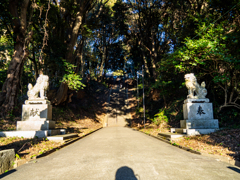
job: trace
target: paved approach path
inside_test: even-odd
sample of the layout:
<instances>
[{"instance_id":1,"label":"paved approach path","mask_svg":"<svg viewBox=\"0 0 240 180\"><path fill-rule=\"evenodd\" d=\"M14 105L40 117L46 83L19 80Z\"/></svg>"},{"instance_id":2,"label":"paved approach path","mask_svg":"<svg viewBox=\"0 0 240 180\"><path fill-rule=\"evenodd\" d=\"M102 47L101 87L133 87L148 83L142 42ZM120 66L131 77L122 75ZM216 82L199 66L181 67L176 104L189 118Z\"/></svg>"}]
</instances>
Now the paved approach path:
<instances>
[{"instance_id":1,"label":"paved approach path","mask_svg":"<svg viewBox=\"0 0 240 180\"><path fill-rule=\"evenodd\" d=\"M110 97L110 99L107 116L107 120L106 122L108 127L117 127L115 126L123 127L127 125L128 124L126 120L128 118L127 109L127 96L126 92L128 92L124 89L121 89L117 86L115 86L112 90Z\"/></svg>"},{"instance_id":2,"label":"paved approach path","mask_svg":"<svg viewBox=\"0 0 240 180\"><path fill-rule=\"evenodd\" d=\"M240 169L223 162L219 162L211 158L190 153L175 147L139 132L126 127L108 127L100 130L46 157L38 159L36 163L30 163L20 166L2 179L17 180L76 180L137 180L154 180L161 179L166 180L170 179L175 180L229 180L240 179Z\"/></svg>"}]
</instances>

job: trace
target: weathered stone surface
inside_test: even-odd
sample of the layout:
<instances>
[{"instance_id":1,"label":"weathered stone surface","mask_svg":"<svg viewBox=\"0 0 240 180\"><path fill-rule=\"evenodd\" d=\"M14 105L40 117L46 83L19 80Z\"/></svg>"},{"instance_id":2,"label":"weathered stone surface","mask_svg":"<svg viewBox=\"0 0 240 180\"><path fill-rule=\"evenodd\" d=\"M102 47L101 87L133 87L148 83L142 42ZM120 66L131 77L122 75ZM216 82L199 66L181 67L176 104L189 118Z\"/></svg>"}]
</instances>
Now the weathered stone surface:
<instances>
[{"instance_id":1,"label":"weathered stone surface","mask_svg":"<svg viewBox=\"0 0 240 180\"><path fill-rule=\"evenodd\" d=\"M46 138L47 136L51 136L55 135L64 134L66 133L65 129L56 129L52 130L47 130L31 131L4 131L0 132L0 137L20 137L29 138L33 138L37 136L39 138Z\"/></svg>"},{"instance_id":2,"label":"weathered stone surface","mask_svg":"<svg viewBox=\"0 0 240 180\"><path fill-rule=\"evenodd\" d=\"M186 134L189 135L193 135L208 134L216 131L219 129L186 129Z\"/></svg>"},{"instance_id":3,"label":"weathered stone surface","mask_svg":"<svg viewBox=\"0 0 240 180\"><path fill-rule=\"evenodd\" d=\"M202 120L213 119L213 112L212 103L185 103L183 106L183 110L184 120L192 120L190 119L198 120Z\"/></svg>"},{"instance_id":4,"label":"weathered stone surface","mask_svg":"<svg viewBox=\"0 0 240 180\"><path fill-rule=\"evenodd\" d=\"M50 101L46 99L36 98L37 99L26 100L25 102L26 106L27 104L31 104L33 105L36 104L34 105L42 104L46 104L51 105Z\"/></svg>"},{"instance_id":5,"label":"weathered stone surface","mask_svg":"<svg viewBox=\"0 0 240 180\"><path fill-rule=\"evenodd\" d=\"M197 80L194 74L192 73L188 74L187 73L184 77L186 82L186 86L188 90L188 94L187 98L198 99L202 99L206 98L207 92L206 88L205 87L205 82L202 82L200 86L197 82ZM194 96L194 93L196 93L196 96Z\"/></svg>"},{"instance_id":6,"label":"weathered stone surface","mask_svg":"<svg viewBox=\"0 0 240 180\"><path fill-rule=\"evenodd\" d=\"M0 174L4 173L7 170L11 169L13 166L13 164L15 160L15 154L14 149L10 149L8 150L4 150L0 151Z\"/></svg>"},{"instance_id":7,"label":"weathered stone surface","mask_svg":"<svg viewBox=\"0 0 240 180\"><path fill-rule=\"evenodd\" d=\"M184 120L180 120L180 127L182 128L171 128L171 132L174 133L180 133L190 135L207 134L219 129L219 127L218 120L213 118L213 108L212 103L209 103L209 99L207 97L206 99L207 91L205 87L205 82L202 82L201 86L197 82L197 80L193 73L190 73L185 75L186 86L188 90L188 94L187 98L184 102L183 107L183 112Z\"/></svg>"},{"instance_id":8,"label":"weathered stone surface","mask_svg":"<svg viewBox=\"0 0 240 180\"><path fill-rule=\"evenodd\" d=\"M48 120L46 121L39 120L36 120L32 121L17 121L17 129L18 131L27 130L47 130L54 129L55 127L55 121Z\"/></svg>"},{"instance_id":9,"label":"weathered stone surface","mask_svg":"<svg viewBox=\"0 0 240 180\"><path fill-rule=\"evenodd\" d=\"M206 120L181 120L180 122L180 126L181 128L192 129L217 129L219 128L218 121L217 119L210 119Z\"/></svg>"},{"instance_id":10,"label":"weathered stone surface","mask_svg":"<svg viewBox=\"0 0 240 180\"><path fill-rule=\"evenodd\" d=\"M27 104L23 105L22 108L22 121L36 121L40 120L42 121L51 120L52 118L52 105L48 104L50 103L44 104L40 104L41 101L28 101ZM32 102L39 102L39 104L29 104Z\"/></svg>"},{"instance_id":11,"label":"weathered stone surface","mask_svg":"<svg viewBox=\"0 0 240 180\"><path fill-rule=\"evenodd\" d=\"M219 129L193 129L177 128L171 128L171 133L178 133L188 135L193 135L208 134L216 131Z\"/></svg>"},{"instance_id":12,"label":"weathered stone surface","mask_svg":"<svg viewBox=\"0 0 240 180\"><path fill-rule=\"evenodd\" d=\"M72 138L79 137L77 133L73 133L71 134L67 134L61 135L51 136L47 137L48 140L53 141L59 141L68 139Z\"/></svg>"},{"instance_id":13,"label":"weathered stone surface","mask_svg":"<svg viewBox=\"0 0 240 180\"><path fill-rule=\"evenodd\" d=\"M45 91L48 89L49 83L48 84L49 77L47 75L43 75L41 74L37 79L36 83L33 87L31 83L28 84L28 93L27 91L28 98L29 100L38 98L38 94L40 93L40 98L42 99L46 99L45 95Z\"/></svg>"},{"instance_id":14,"label":"weathered stone surface","mask_svg":"<svg viewBox=\"0 0 240 180\"><path fill-rule=\"evenodd\" d=\"M17 121L17 130L20 131L28 131L33 130L31 131L47 130L54 129L55 127L55 121L52 121L52 106L50 102L50 101L37 98L35 99L25 101L26 104L23 105L22 110L22 121Z\"/></svg>"},{"instance_id":15,"label":"weathered stone surface","mask_svg":"<svg viewBox=\"0 0 240 180\"><path fill-rule=\"evenodd\" d=\"M208 103L209 101L209 99L208 98L202 99L193 99L189 98L189 99L184 100L184 103Z\"/></svg>"},{"instance_id":16,"label":"weathered stone surface","mask_svg":"<svg viewBox=\"0 0 240 180\"><path fill-rule=\"evenodd\" d=\"M29 100L26 100L24 105L22 107L22 121L17 121L17 131L5 132L0 132L0 136L11 137L16 136L18 137L33 138L36 136L40 138L46 137L51 135L64 134L66 132L62 133L60 129L55 130L55 121L52 121L52 106L45 96L45 92L48 87L48 76L42 75L40 75L35 86L33 88L31 84L29 84L29 90L27 94L28 94ZM39 99L38 95L40 91L40 97Z\"/></svg>"}]
</instances>

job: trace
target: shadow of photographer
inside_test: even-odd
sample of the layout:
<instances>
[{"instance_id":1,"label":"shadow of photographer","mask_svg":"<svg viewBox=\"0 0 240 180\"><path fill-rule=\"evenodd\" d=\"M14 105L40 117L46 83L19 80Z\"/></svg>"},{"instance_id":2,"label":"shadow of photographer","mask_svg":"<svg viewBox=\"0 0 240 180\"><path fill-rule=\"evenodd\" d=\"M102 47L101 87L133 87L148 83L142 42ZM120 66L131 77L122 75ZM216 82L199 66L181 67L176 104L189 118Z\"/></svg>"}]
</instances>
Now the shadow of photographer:
<instances>
[{"instance_id":1,"label":"shadow of photographer","mask_svg":"<svg viewBox=\"0 0 240 180\"><path fill-rule=\"evenodd\" d=\"M124 180L122 179L127 180L137 180L141 178L139 178L135 177L139 175L135 175L133 170L130 168L126 166L122 166L124 167L121 167L117 170L115 178L115 180Z\"/></svg>"}]
</instances>

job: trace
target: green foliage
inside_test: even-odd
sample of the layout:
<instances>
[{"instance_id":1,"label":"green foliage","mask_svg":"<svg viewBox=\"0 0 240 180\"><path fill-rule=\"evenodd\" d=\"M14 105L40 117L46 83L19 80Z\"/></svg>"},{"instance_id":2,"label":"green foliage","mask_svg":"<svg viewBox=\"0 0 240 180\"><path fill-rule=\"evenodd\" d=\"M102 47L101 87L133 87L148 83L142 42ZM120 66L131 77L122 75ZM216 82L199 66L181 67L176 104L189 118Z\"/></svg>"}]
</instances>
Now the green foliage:
<instances>
[{"instance_id":1,"label":"green foliage","mask_svg":"<svg viewBox=\"0 0 240 180\"><path fill-rule=\"evenodd\" d=\"M17 154L15 154L16 159L21 159L21 157Z\"/></svg>"},{"instance_id":2,"label":"green foliage","mask_svg":"<svg viewBox=\"0 0 240 180\"><path fill-rule=\"evenodd\" d=\"M165 114L164 110L162 110L160 109L159 113L155 114L154 120L153 118L152 121L155 125L159 126L161 123L165 121L166 122L168 122L168 118Z\"/></svg>"},{"instance_id":3,"label":"green foliage","mask_svg":"<svg viewBox=\"0 0 240 180\"><path fill-rule=\"evenodd\" d=\"M235 35L226 35L226 31L230 29L224 28L224 24L220 24L216 26L212 25L208 26L208 30L204 31L207 28L205 23L200 23L197 31L203 31L198 38L194 39L187 37L184 42L186 45L178 49L168 57L171 63L175 65L175 68L181 72L185 72L192 69L197 66L202 68L201 64L205 67L205 71L209 71L213 70L215 71L219 70L217 66L214 67L213 65L217 60L225 65L228 63L238 65L234 68L240 68L238 64L240 60L237 58L238 54L231 54L230 48L238 44L238 42L234 40L236 38ZM227 73L220 74L216 72L215 77L215 82L225 82L227 77Z\"/></svg>"},{"instance_id":4,"label":"green foliage","mask_svg":"<svg viewBox=\"0 0 240 180\"><path fill-rule=\"evenodd\" d=\"M226 29L224 29L222 24L218 25L219 26L210 25L207 31L202 33L198 39L193 39L189 38L189 37L185 39L185 46L177 50L169 56L172 62L179 71L185 72L192 69L197 66L201 67L201 65L205 66L207 72L213 70L216 72L214 82L225 82L227 79L227 73L222 73L224 74L217 73L218 67L214 67L213 65L216 61L220 61L225 64L230 63L239 63L239 59L235 56L230 53L230 47L234 45L233 37L225 35ZM201 23L199 26L198 32L203 30L206 29L205 23ZM226 44L232 41L231 46ZM240 68L240 66L238 65L234 68Z\"/></svg>"},{"instance_id":5,"label":"green foliage","mask_svg":"<svg viewBox=\"0 0 240 180\"><path fill-rule=\"evenodd\" d=\"M201 32L195 39L188 37L185 39L184 44L181 48L176 49L173 53L167 55L164 61L160 62L160 72L172 70L173 71L173 75L177 73L185 74L191 72L197 72L196 76L199 78L204 78L208 84L215 83L208 90L212 93L212 97L213 96L219 95L219 104L221 104L220 109L228 105L236 107L239 107L238 101L234 99L239 95L238 90L240 71L240 51L237 47L240 45L238 40L239 34L238 32L230 33L225 33L229 31L231 27L227 27L227 22L222 22L216 25L212 24L208 25L207 23L199 21L198 26L196 33ZM161 80L161 86L165 88L166 84L165 86ZM179 86L180 88L184 86L184 84ZM168 92L170 90L167 88Z\"/></svg>"},{"instance_id":6,"label":"green foliage","mask_svg":"<svg viewBox=\"0 0 240 180\"><path fill-rule=\"evenodd\" d=\"M112 73L114 77L115 76L122 76L126 73L122 70L117 70Z\"/></svg>"},{"instance_id":7,"label":"green foliage","mask_svg":"<svg viewBox=\"0 0 240 180\"><path fill-rule=\"evenodd\" d=\"M63 60L65 68L65 73L61 82L62 82L66 83L71 90L74 90L79 91L77 90L82 89L86 86L80 81L82 81L82 77L81 79L80 75L76 74L73 69L76 67L76 66Z\"/></svg>"},{"instance_id":8,"label":"green foliage","mask_svg":"<svg viewBox=\"0 0 240 180\"><path fill-rule=\"evenodd\" d=\"M108 86L106 82L102 82L103 85L107 88L108 88Z\"/></svg>"},{"instance_id":9,"label":"green foliage","mask_svg":"<svg viewBox=\"0 0 240 180\"><path fill-rule=\"evenodd\" d=\"M9 60L10 58L11 60L11 56L13 55L13 42L12 38L11 38L5 34L6 30L4 29L0 29L0 31L2 31L3 35L0 36L0 53L1 51L0 56L0 68L6 69L8 67L7 56ZM0 33L1 35L1 32Z\"/></svg>"},{"instance_id":10,"label":"green foliage","mask_svg":"<svg viewBox=\"0 0 240 180\"><path fill-rule=\"evenodd\" d=\"M227 108L225 109L219 113L217 113L217 119L219 119L219 124L222 128L223 127L240 128L240 114L238 110L234 108Z\"/></svg>"}]
</instances>

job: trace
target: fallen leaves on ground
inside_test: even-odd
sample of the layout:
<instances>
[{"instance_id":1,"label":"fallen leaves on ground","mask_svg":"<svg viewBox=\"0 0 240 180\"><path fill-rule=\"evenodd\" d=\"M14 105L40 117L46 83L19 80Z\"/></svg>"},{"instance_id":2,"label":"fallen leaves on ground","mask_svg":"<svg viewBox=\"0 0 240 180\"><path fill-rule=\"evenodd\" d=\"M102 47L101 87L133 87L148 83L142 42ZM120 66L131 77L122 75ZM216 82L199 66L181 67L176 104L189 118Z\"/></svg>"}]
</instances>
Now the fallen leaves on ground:
<instances>
[{"instance_id":1,"label":"fallen leaves on ground","mask_svg":"<svg viewBox=\"0 0 240 180\"><path fill-rule=\"evenodd\" d=\"M182 146L188 147L193 149L194 150L202 152L202 153L213 154L224 156L229 158L230 159L240 160L240 130L238 129L229 129L227 130L222 130L206 135L192 136L174 140L174 142Z\"/></svg>"},{"instance_id":2,"label":"fallen leaves on ground","mask_svg":"<svg viewBox=\"0 0 240 180\"><path fill-rule=\"evenodd\" d=\"M22 160L26 162L32 159L35 159L37 156L55 148L57 148L64 144L64 141L58 141L60 142L53 141L49 141L45 138L41 139L34 138L32 139L28 138L14 137L1 137L0 140L0 150L10 149L14 149L15 150L16 158ZM98 125L93 126L85 129L81 129L81 132L79 133L79 137L82 137L88 134L101 127L98 122Z\"/></svg>"},{"instance_id":3,"label":"fallen leaves on ground","mask_svg":"<svg viewBox=\"0 0 240 180\"><path fill-rule=\"evenodd\" d=\"M42 154L47 151L52 149L58 147L63 144L63 142L59 142L49 141L46 139L42 139L32 138L34 139L29 138L13 137L2 137L0 140L0 142L1 150L8 149L13 149L15 150L15 154L21 158L19 159L24 159L27 161L32 159L38 155Z\"/></svg>"},{"instance_id":4,"label":"fallen leaves on ground","mask_svg":"<svg viewBox=\"0 0 240 180\"><path fill-rule=\"evenodd\" d=\"M228 159L240 160L240 129L227 129L223 130L220 130L216 132L207 135L187 136L189 137L179 138L172 141L172 142L184 147L187 147L196 151L209 154L224 156L230 158ZM147 125L145 129L140 129L136 127L135 128L147 134L150 134L154 136L157 136L160 131L161 130ZM170 131L166 129L161 131L162 132L168 132Z\"/></svg>"}]
</instances>

